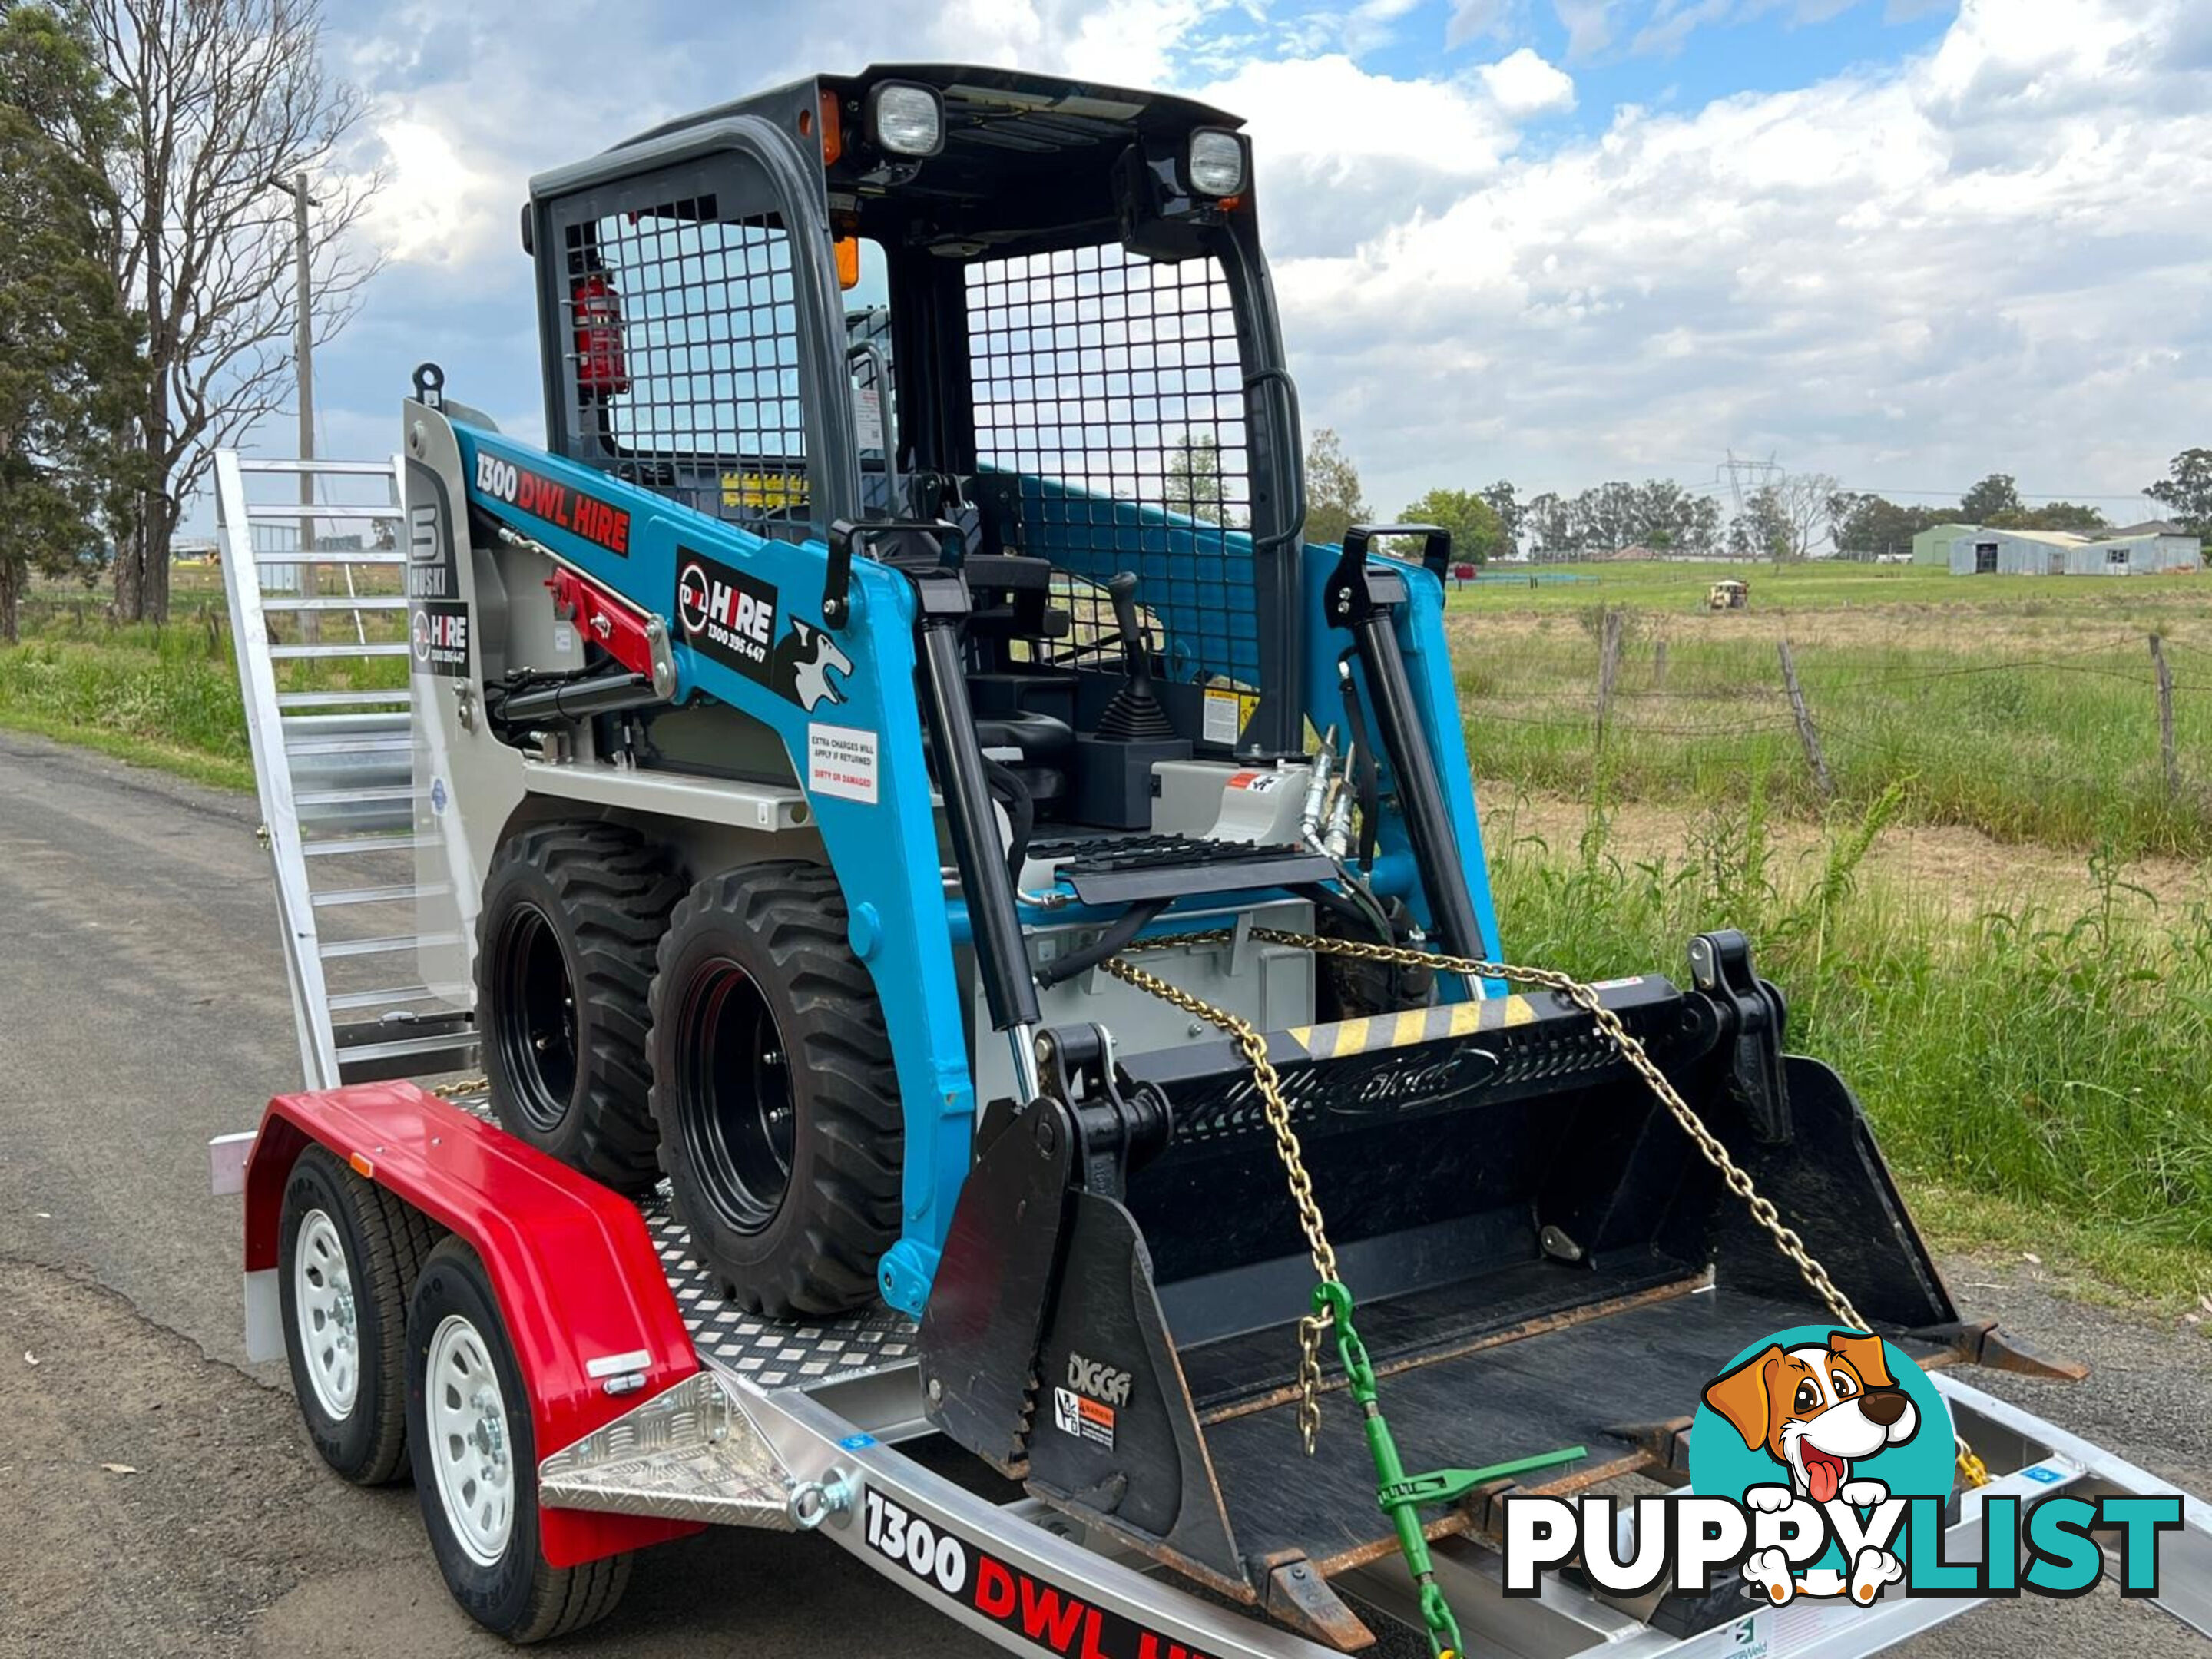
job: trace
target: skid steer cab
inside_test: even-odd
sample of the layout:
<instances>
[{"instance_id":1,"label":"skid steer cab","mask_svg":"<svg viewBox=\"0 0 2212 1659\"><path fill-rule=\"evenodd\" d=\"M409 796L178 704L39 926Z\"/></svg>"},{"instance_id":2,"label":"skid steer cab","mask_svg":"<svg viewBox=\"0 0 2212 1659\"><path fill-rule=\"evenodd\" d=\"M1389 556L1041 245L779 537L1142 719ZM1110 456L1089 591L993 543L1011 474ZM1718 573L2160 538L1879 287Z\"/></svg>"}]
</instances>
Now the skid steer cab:
<instances>
[{"instance_id":1,"label":"skid steer cab","mask_svg":"<svg viewBox=\"0 0 2212 1659\"><path fill-rule=\"evenodd\" d=\"M1893 1188L1856 1102L1828 1069L1784 1051L1785 1006L1732 933L1690 941L1687 981L1637 973L1595 987L1502 969L1472 781L1441 608L1450 538L1430 526L1358 526L1336 547L1306 542L1298 415L1261 244L1256 161L1237 118L1183 99L1003 70L923 65L810 79L675 122L532 181L521 240L534 264L545 398L543 446L503 434L426 364L403 413L422 968L430 988L474 1012L496 1123L568 1169L555 1179L441 1121L406 1143L604 1222L579 1188L673 1206L662 1261L702 1277L684 1302L693 1328L896 1332L910 1432L933 1431L1062 1529L1339 1649L1370 1634L1330 1581L1402 1552L1437 1649L1455 1642L1428 1540L1487 1526L1481 1494L1676 1465L1678 1431L1720 1360L1767 1333L1849 1311L1925 1357L1978 1353ZM946 1593L1013 1596L949 1534L907 1562ZM821 1473L797 1523L811 1527L854 1494ZM586 1389L644 1386L605 1353ZM441 1188L440 1225L486 1212ZM456 1384L436 1423L489 1395ZM492 1293L447 1273L453 1307ZM453 1376L489 1361L449 1343ZM452 1446L507 1443L479 1422ZM501 1249L553 1249L525 1228Z\"/></svg>"}]
</instances>

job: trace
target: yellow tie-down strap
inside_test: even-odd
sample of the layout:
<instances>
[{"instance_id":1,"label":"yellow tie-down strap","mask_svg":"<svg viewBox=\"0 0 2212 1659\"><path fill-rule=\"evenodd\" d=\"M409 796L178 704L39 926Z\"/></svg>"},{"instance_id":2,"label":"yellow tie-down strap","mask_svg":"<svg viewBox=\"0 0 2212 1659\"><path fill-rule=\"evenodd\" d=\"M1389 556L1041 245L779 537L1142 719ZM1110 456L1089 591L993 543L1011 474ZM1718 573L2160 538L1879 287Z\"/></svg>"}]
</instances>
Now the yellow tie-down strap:
<instances>
[{"instance_id":1,"label":"yellow tie-down strap","mask_svg":"<svg viewBox=\"0 0 2212 1659\"><path fill-rule=\"evenodd\" d=\"M1474 1035L1533 1023L1538 1016L1527 997L1516 994L1291 1029L1289 1034L1316 1060L1346 1058L1363 1054Z\"/></svg>"}]
</instances>

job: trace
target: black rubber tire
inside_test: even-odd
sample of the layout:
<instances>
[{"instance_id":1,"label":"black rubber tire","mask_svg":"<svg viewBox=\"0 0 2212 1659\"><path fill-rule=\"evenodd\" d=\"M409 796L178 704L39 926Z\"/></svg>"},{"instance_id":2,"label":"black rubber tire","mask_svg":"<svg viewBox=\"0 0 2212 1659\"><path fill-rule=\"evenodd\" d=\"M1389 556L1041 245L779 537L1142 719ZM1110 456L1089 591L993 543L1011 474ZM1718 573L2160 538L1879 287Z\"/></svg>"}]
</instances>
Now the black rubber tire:
<instances>
[{"instance_id":1,"label":"black rubber tire","mask_svg":"<svg viewBox=\"0 0 2212 1659\"><path fill-rule=\"evenodd\" d=\"M676 908L663 939L652 992L653 1106L677 1212L690 1229L693 1249L742 1306L775 1316L836 1315L873 1301L877 1262L899 1237L903 1137L899 1091L874 981L848 945L847 905L832 873L817 865L774 861L718 875L699 884ZM720 985L765 1007L782 1059L788 1177L772 1211L748 1215L732 1195L708 1108L716 1103L741 1115L759 1095L708 1084L716 1055L701 1039L699 1011Z\"/></svg>"},{"instance_id":2,"label":"black rubber tire","mask_svg":"<svg viewBox=\"0 0 2212 1659\"><path fill-rule=\"evenodd\" d=\"M449 1236L426 1259L410 1304L406 1345L406 1427L420 1507L437 1564L454 1599L478 1624L513 1642L523 1645L563 1636L597 1622L613 1612L627 1586L634 1555L627 1553L566 1569L552 1568L541 1553L536 1471L538 1459L527 1392L489 1280L478 1256L463 1242ZM455 1314L474 1326L490 1360L504 1404L514 1484L513 1522L503 1553L489 1566L480 1564L463 1547L448 1519L434 1470L425 1389L431 1340L446 1318Z\"/></svg>"},{"instance_id":3,"label":"black rubber tire","mask_svg":"<svg viewBox=\"0 0 2212 1659\"><path fill-rule=\"evenodd\" d=\"M405 1433L405 1325L408 1300L422 1260L435 1243L438 1231L427 1217L355 1173L319 1145L302 1151L289 1176L280 1210L278 1287L286 1353L304 1430L319 1455L343 1479L361 1486L385 1485L404 1475L409 1466ZM337 1232L353 1296L357 1377L353 1403L343 1417L334 1416L318 1397L302 1344L295 1274L302 1226L318 1211L328 1217Z\"/></svg>"},{"instance_id":4,"label":"black rubber tire","mask_svg":"<svg viewBox=\"0 0 2212 1659\"><path fill-rule=\"evenodd\" d=\"M659 850L625 825L558 822L525 830L501 845L487 878L478 926L477 1004L484 1066L498 1121L509 1132L609 1187L632 1195L650 1189L659 1177L646 1054L649 989L660 934L684 889ZM564 1015L549 1004L557 980L568 1000Z\"/></svg>"}]
</instances>

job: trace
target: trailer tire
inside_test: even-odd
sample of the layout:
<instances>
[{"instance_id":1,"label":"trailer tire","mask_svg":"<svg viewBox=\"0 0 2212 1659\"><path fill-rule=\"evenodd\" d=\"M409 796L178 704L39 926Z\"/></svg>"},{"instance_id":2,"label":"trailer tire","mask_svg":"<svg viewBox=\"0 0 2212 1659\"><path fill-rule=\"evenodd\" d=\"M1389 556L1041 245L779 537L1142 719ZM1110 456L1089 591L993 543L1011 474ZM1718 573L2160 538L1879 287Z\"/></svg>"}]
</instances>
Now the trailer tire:
<instances>
[{"instance_id":1,"label":"trailer tire","mask_svg":"<svg viewBox=\"0 0 2212 1659\"><path fill-rule=\"evenodd\" d=\"M653 1103L676 1209L690 1229L693 1249L744 1307L774 1316L836 1315L873 1300L875 1265L899 1238L904 1123L890 1048L873 979L849 946L846 904L834 874L817 864L771 861L702 880L677 908L663 939L653 990Z\"/></svg>"},{"instance_id":2,"label":"trailer tire","mask_svg":"<svg viewBox=\"0 0 2212 1659\"><path fill-rule=\"evenodd\" d=\"M658 849L635 831L618 824L567 822L536 825L501 845L486 880L479 927L477 999L484 1065L495 1115L508 1132L617 1191L634 1195L650 1189L659 1178L646 1051L649 1018L647 999L659 935L684 890Z\"/></svg>"},{"instance_id":3,"label":"trailer tire","mask_svg":"<svg viewBox=\"0 0 2212 1659\"><path fill-rule=\"evenodd\" d=\"M628 1553L567 1568L554 1568L541 1553L537 1489L538 1455L528 1395L488 1275L476 1253L459 1239L448 1237L426 1259L410 1304L407 1324L406 1426L420 1507L438 1565L455 1601L481 1626L515 1644L527 1644L565 1635L598 1621L613 1611L627 1586L633 1557Z\"/></svg>"},{"instance_id":4,"label":"trailer tire","mask_svg":"<svg viewBox=\"0 0 2212 1659\"><path fill-rule=\"evenodd\" d=\"M405 1433L405 1323L409 1297L422 1260L434 1244L435 1229L424 1215L348 1169L324 1147L311 1145L299 1155L288 1178L280 1210L278 1287L287 1358L305 1431L318 1454L340 1477L362 1486L386 1484L404 1476L409 1466Z\"/></svg>"}]
</instances>

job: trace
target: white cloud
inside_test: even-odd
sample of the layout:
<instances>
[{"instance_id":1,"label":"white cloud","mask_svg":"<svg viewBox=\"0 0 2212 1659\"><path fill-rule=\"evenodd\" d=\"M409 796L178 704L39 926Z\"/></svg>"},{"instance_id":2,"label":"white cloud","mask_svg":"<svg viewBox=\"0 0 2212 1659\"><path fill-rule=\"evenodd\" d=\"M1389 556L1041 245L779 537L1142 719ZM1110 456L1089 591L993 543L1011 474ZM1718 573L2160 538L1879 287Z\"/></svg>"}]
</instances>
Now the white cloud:
<instances>
[{"instance_id":1,"label":"white cloud","mask_svg":"<svg viewBox=\"0 0 2212 1659\"><path fill-rule=\"evenodd\" d=\"M353 75L368 83L395 182L374 222L396 262L321 368L328 418L382 431L409 366L435 356L468 402L514 410L536 396L535 316L514 222L530 172L580 157L654 121L807 70L905 58L984 58L1136 83L1182 84L1252 122L1263 214L1308 422L1343 431L1381 506L1505 475L1534 489L1657 471L1691 479L1730 444L1869 484L1948 486L2004 469L2031 489L2132 489L2212 426L2212 310L2201 276L2212 255L2212 35L2202 0L1971 0L1935 49L1913 63L1688 109L1595 111L1599 131L1528 142L1522 126L1589 100L1589 87L1506 36L1491 62L1382 76L1340 50L1249 62L1266 9L1246 0L883 0L865 43L825 9L776 0L709 22L678 0L639 0L659 36L682 47L592 58L590 98L576 98L578 43L597 39L605 14L592 0L533 0L532 28L515 29L518 0L490 0L484 13L333 0ZM1566 64L1620 46L1628 8L1593 0L1553 0L1571 33ZM1446 27L1462 46L1527 21L1529 0L1459 0ZM1368 21L1405 27L1414 15L1382 0Z\"/></svg>"},{"instance_id":2,"label":"white cloud","mask_svg":"<svg viewBox=\"0 0 2212 1659\"><path fill-rule=\"evenodd\" d=\"M1447 50L1454 50L1473 40L1504 35L1511 24L1513 14L1512 0L1457 0L1446 27L1445 44Z\"/></svg>"},{"instance_id":3,"label":"white cloud","mask_svg":"<svg viewBox=\"0 0 2212 1659\"><path fill-rule=\"evenodd\" d=\"M1481 66L1477 74L1500 110L1509 117L1524 117L1573 109L1576 100L1573 78L1524 46L1500 61Z\"/></svg>"},{"instance_id":4,"label":"white cloud","mask_svg":"<svg viewBox=\"0 0 2212 1659\"><path fill-rule=\"evenodd\" d=\"M1971 0L1936 51L1891 73L1846 75L1796 92L1728 97L1686 115L1623 110L1604 133L1527 160L1505 154L1452 200L1404 213L1353 251L1278 261L1277 281L1310 422L1340 428L1384 501L1501 473L1571 487L1605 476L1670 470L1735 443L1868 483L1945 486L1999 466L2055 489L2132 489L2212 420L2212 313L2201 294L2212 233L2200 205L2212 192L2212 76L2174 62L2183 7L2106 0ZM1274 222L1325 204L1275 200Z\"/></svg>"}]
</instances>

